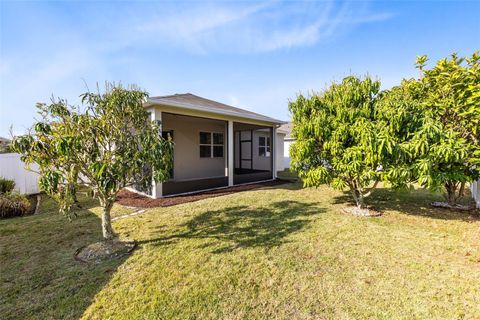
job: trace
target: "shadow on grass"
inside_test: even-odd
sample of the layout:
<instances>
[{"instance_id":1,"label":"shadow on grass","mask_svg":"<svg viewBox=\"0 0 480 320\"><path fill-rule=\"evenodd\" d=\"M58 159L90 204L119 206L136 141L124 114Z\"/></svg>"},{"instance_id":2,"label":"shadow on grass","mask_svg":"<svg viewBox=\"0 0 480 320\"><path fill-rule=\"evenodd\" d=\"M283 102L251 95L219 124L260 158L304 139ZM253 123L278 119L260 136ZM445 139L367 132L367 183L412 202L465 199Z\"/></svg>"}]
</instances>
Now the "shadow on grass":
<instances>
[{"instance_id":1,"label":"shadow on grass","mask_svg":"<svg viewBox=\"0 0 480 320\"><path fill-rule=\"evenodd\" d=\"M166 245L177 239L215 239L206 245L214 247L213 253L229 252L238 248L249 248L260 247L269 248L280 245L286 241L286 237L305 228L316 215L326 211L314 205L295 201L278 201L266 207L260 208L250 207L245 205L216 210L207 211L195 217L179 227L187 230L169 236L143 241L143 243L152 243L156 245Z\"/></svg>"},{"instance_id":2,"label":"shadow on grass","mask_svg":"<svg viewBox=\"0 0 480 320\"><path fill-rule=\"evenodd\" d=\"M127 256L109 260L99 264L88 264L76 261L73 256L76 249L85 245L102 240L100 219L88 209L96 206L96 202L85 198L81 199L82 209L75 210L78 216L70 222L60 214L54 202L44 196L41 206L42 214L0 221L0 258L1 262L0 283L0 319L28 319L32 318L45 319L79 319L92 302L96 294L109 282L111 277L118 267L126 260Z\"/></svg>"},{"instance_id":3,"label":"shadow on grass","mask_svg":"<svg viewBox=\"0 0 480 320\"><path fill-rule=\"evenodd\" d=\"M410 191L406 190L396 190L389 188L376 188L366 200L367 205L381 212L388 211L397 211L404 214L426 217L436 219L450 220L473 221L480 219L473 211L468 211L452 210L444 208L440 208L431 206L431 202L438 201L445 201L441 194L427 191L428 190L418 189ZM333 198L333 204L345 204L354 205L353 198L349 192L344 192L343 194Z\"/></svg>"}]
</instances>

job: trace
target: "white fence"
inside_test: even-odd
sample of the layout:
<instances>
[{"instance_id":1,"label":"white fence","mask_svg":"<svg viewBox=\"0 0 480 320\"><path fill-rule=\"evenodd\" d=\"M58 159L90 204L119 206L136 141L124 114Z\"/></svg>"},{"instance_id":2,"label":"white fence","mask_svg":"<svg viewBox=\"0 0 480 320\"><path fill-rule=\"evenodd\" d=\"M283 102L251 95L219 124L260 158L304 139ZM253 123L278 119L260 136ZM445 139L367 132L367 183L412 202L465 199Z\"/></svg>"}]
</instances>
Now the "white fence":
<instances>
[{"instance_id":1,"label":"white fence","mask_svg":"<svg viewBox=\"0 0 480 320\"><path fill-rule=\"evenodd\" d=\"M20 159L20 155L15 153L6 153L4 154L0 154L0 177L16 181L15 182L15 189L23 194L32 194L39 193L38 182L39 174L29 171L25 169L25 165ZM30 167L35 170L39 167L35 164Z\"/></svg>"},{"instance_id":2,"label":"white fence","mask_svg":"<svg viewBox=\"0 0 480 320\"><path fill-rule=\"evenodd\" d=\"M476 202L477 208L480 208L480 181L476 181L471 184L471 192L473 197Z\"/></svg>"}]
</instances>

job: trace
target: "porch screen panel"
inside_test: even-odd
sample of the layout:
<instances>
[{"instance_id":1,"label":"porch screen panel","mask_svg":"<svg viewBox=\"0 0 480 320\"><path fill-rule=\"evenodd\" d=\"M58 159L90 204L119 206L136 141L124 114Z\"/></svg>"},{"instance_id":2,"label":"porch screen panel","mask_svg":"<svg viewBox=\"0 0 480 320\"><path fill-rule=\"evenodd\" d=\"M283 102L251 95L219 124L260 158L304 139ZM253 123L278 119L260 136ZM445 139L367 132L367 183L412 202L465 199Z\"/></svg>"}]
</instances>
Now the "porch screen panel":
<instances>
[{"instance_id":1,"label":"porch screen panel","mask_svg":"<svg viewBox=\"0 0 480 320\"><path fill-rule=\"evenodd\" d=\"M241 141L240 140L241 160L241 168L244 169L252 169L252 154L252 132L250 131L241 131L240 135Z\"/></svg>"}]
</instances>

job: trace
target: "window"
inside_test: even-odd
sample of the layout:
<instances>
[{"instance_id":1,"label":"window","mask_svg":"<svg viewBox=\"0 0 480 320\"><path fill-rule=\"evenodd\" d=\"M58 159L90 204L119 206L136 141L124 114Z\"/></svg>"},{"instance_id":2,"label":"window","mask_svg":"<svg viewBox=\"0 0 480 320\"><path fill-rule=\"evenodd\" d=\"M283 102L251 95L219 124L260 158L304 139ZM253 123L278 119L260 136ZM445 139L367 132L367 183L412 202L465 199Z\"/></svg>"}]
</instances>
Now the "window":
<instances>
[{"instance_id":1,"label":"window","mask_svg":"<svg viewBox=\"0 0 480 320\"><path fill-rule=\"evenodd\" d=\"M270 137L260 136L259 139L259 150L258 148L259 156L262 157L270 157L271 150L270 149Z\"/></svg>"},{"instance_id":2,"label":"window","mask_svg":"<svg viewBox=\"0 0 480 320\"><path fill-rule=\"evenodd\" d=\"M224 156L224 133L208 132L200 132L199 138L200 142L200 158L220 158Z\"/></svg>"},{"instance_id":3,"label":"window","mask_svg":"<svg viewBox=\"0 0 480 320\"><path fill-rule=\"evenodd\" d=\"M211 133L209 132L200 132L200 143L201 145L204 144L210 145L211 143Z\"/></svg>"}]
</instances>

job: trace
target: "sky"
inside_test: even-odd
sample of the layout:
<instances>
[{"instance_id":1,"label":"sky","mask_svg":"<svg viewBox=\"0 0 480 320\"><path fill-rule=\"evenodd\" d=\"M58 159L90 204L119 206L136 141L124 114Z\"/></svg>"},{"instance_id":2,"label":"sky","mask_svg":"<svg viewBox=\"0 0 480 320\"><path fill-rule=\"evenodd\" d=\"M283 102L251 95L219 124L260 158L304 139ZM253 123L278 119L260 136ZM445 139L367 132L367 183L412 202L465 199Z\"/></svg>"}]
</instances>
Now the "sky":
<instances>
[{"instance_id":1,"label":"sky","mask_svg":"<svg viewBox=\"0 0 480 320\"><path fill-rule=\"evenodd\" d=\"M108 81L139 85L153 96L187 92L284 120L289 120L288 103L299 94L322 90L330 83L351 74L362 76L368 74L380 80L384 89L398 84L402 79L418 76L413 64L417 55L428 54L432 63L455 52L464 56L480 49L480 1L229 1L214 2L202 1L175 2L143 1L14 1L0 0L0 136L9 137L11 126L14 134L25 133L37 117L35 102L48 102L52 96L65 98L72 104L79 104L78 95Z\"/></svg>"}]
</instances>

